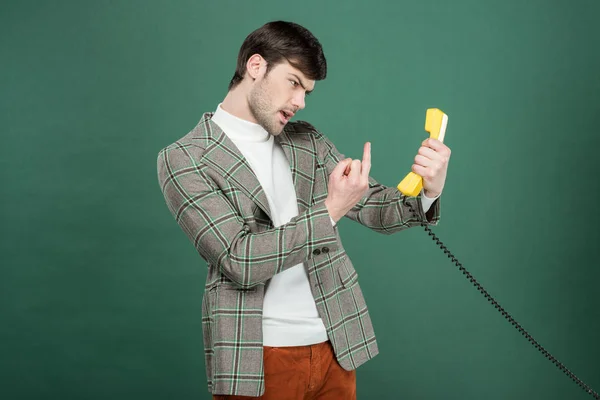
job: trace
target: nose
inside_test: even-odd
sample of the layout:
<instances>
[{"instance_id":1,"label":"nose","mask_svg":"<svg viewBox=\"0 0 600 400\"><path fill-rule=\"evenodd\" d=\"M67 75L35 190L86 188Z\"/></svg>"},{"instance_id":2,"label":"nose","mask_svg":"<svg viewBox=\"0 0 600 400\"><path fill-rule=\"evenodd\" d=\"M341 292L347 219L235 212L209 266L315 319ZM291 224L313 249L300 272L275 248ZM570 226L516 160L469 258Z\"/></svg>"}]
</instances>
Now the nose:
<instances>
[{"instance_id":1,"label":"nose","mask_svg":"<svg viewBox=\"0 0 600 400\"><path fill-rule=\"evenodd\" d=\"M299 110L301 110L305 108L305 93L302 91L300 91L296 93L292 99L292 105L298 109Z\"/></svg>"}]
</instances>

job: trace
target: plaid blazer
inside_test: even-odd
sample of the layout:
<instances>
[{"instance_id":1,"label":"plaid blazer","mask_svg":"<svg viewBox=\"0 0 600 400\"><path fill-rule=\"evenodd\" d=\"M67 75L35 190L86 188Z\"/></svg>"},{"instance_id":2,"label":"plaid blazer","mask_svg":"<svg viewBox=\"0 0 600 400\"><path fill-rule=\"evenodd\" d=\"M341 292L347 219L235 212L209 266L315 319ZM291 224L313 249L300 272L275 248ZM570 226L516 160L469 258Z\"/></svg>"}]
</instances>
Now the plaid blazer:
<instances>
[{"instance_id":1,"label":"plaid blazer","mask_svg":"<svg viewBox=\"0 0 600 400\"><path fill-rule=\"evenodd\" d=\"M337 226L333 227L325 204L329 176L336 164L345 158L326 137L306 122L290 122L275 139L282 147L289 161L297 196L299 214L288 223L279 227L273 226L266 196L250 166L235 145L211 119L213 113L205 113L191 132L159 152L157 162L159 184L170 212L208 266L208 270L202 304L202 322L208 390L214 394L261 396L264 392L262 325L262 308L266 282L276 274L299 263L305 263L314 299L339 363L346 370L353 370L379 353L372 324L354 266L342 245ZM429 224L436 225L439 219L440 199L436 201L425 216L418 197L405 197L394 187L386 187L370 178L368 193L345 217L383 234L390 234L420 224L419 219L426 219ZM419 216L411 215L405 202L411 203Z\"/></svg>"}]
</instances>

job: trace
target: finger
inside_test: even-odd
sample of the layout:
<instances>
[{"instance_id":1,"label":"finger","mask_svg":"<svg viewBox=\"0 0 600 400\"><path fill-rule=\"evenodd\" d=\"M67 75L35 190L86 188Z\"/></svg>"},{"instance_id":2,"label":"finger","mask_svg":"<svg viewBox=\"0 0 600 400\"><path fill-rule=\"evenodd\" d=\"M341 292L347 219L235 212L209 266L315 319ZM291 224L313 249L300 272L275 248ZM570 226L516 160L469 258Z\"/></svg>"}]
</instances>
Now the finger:
<instances>
[{"instance_id":1,"label":"finger","mask_svg":"<svg viewBox=\"0 0 600 400\"><path fill-rule=\"evenodd\" d=\"M351 158L347 158L347 159L340 161L333 170L331 174L332 175L339 177L345 174L345 171L350 164L352 160Z\"/></svg>"},{"instance_id":2,"label":"finger","mask_svg":"<svg viewBox=\"0 0 600 400\"><path fill-rule=\"evenodd\" d=\"M418 154L423 156L432 160L442 160L444 157L440 154L434 150L428 147L423 146L419 148L418 153Z\"/></svg>"},{"instance_id":3,"label":"finger","mask_svg":"<svg viewBox=\"0 0 600 400\"><path fill-rule=\"evenodd\" d=\"M425 167L430 167L436 165L434 164L440 161L438 161L432 160L426 157L421 155L417 155L416 157L415 155L414 163L417 165Z\"/></svg>"},{"instance_id":4,"label":"finger","mask_svg":"<svg viewBox=\"0 0 600 400\"><path fill-rule=\"evenodd\" d=\"M370 163L371 161L371 144L370 142L366 142L364 146L362 162L364 163L366 162Z\"/></svg>"},{"instance_id":5,"label":"finger","mask_svg":"<svg viewBox=\"0 0 600 400\"><path fill-rule=\"evenodd\" d=\"M355 179L355 178L360 176L361 172L361 162L362 161L354 159L356 160L352 160L351 166L351 170L349 176L350 179Z\"/></svg>"},{"instance_id":6,"label":"finger","mask_svg":"<svg viewBox=\"0 0 600 400\"><path fill-rule=\"evenodd\" d=\"M446 151L449 155L450 149L445 144L437 139L431 138L426 138L422 143L422 145L431 148L436 151L439 152L446 153Z\"/></svg>"},{"instance_id":7,"label":"finger","mask_svg":"<svg viewBox=\"0 0 600 400\"><path fill-rule=\"evenodd\" d=\"M363 160L361 166L361 174L363 178L364 179L368 179L369 174L371 166L371 144L372 143L368 142L364 144Z\"/></svg>"},{"instance_id":8,"label":"finger","mask_svg":"<svg viewBox=\"0 0 600 400\"><path fill-rule=\"evenodd\" d=\"M421 166L416 164L413 164L411 168L412 172L413 172L424 178L429 177L429 169L426 167Z\"/></svg>"},{"instance_id":9,"label":"finger","mask_svg":"<svg viewBox=\"0 0 600 400\"><path fill-rule=\"evenodd\" d=\"M349 162L346 166L344 171L343 174L344 176L348 176L351 170L351 163Z\"/></svg>"}]
</instances>

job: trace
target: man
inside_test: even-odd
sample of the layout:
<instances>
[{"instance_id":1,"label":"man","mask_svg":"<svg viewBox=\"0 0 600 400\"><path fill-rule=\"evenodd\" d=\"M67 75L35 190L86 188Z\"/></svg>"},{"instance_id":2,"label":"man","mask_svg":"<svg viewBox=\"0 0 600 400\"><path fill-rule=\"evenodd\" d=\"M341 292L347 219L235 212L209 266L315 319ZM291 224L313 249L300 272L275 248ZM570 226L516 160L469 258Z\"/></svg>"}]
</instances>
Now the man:
<instances>
[{"instance_id":1,"label":"man","mask_svg":"<svg viewBox=\"0 0 600 400\"><path fill-rule=\"evenodd\" d=\"M294 114L305 107L305 96L313 91L316 81L326 78L326 63L320 43L308 30L294 23L278 21L266 24L249 35L241 46L237 68L226 96L215 112L205 113L196 127L181 139L161 150L158 156L158 179L167 204L178 223L208 265L202 315L208 388L214 399L239 399L258 396L262 399L356 399L355 369L376 355L378 349L371 321L353 264L343 248L336 224L343 215L379 232L389 234L419 225L422 219L435 226L439 219L439 197L444 186L450 150L439 141L427 139L418 151L412 170L424 177L424 191L416 197L404 197L395 187L387 188L370 178L370 143L365 143L362 161L345 158L327 138L309 123L289 121Z\"/></svg>"}]
</instances>

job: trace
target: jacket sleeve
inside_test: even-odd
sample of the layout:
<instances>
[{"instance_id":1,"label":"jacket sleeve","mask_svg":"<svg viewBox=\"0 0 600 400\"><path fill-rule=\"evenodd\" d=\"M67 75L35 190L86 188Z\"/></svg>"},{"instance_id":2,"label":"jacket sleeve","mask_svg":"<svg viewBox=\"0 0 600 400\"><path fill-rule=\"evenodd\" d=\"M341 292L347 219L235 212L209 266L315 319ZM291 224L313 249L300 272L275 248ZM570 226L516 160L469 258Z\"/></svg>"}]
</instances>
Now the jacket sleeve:
<instances>
[{"instance_id":1,"label":"jacket sleeve","mask_svg":"<svg viewBox=\"0 0 600 400\"><path fill-rule=\"evenodd\" d=\"M314 250L326 248L333 251L337 248L337 236L323 201L316 203L284 225L261 232L252 232L234 206L210 177L204 171L204 166L196 164L184 146L169 146L159 152L157 162L158 179L162 193L169 209L176 221L202 257L209 263L218 267L223 274L242 288L248 289L271 278L279 272L312 258Z\"/></svg>"},{"instance_id":2,"label":"jacket sleeve","mask_svg":"<svg viewBox=\"0 0 600 400\"><path fill-rule=\"evenodd\" d=\"M345 216L379 233L390 234L412 227L421 225L421 221L425 221L429 225L437 225L440 218L440 198L436 199L428 211L424 213L421 202L421 193L417 196L405 196L395 187L388 187L381 184L369 176L369 189L365 195ZM315 129L315 133L319 144L319 154L325 165L329 175L340 161L346 158L326 137Z\"/></svg>"}]
</instances>

